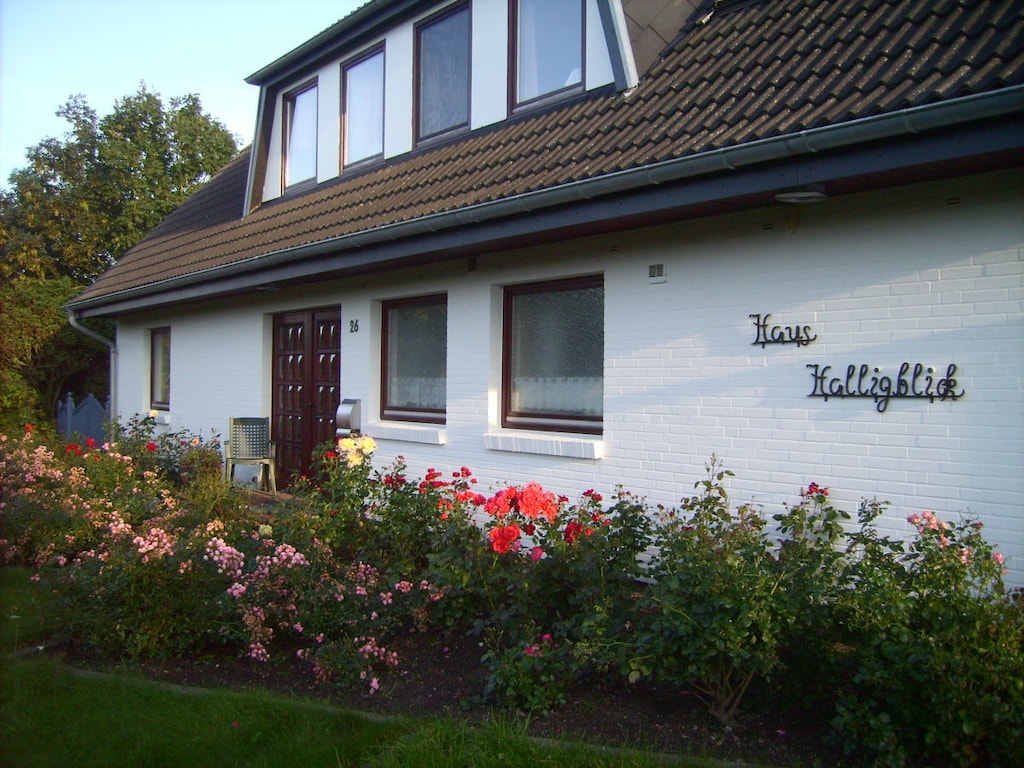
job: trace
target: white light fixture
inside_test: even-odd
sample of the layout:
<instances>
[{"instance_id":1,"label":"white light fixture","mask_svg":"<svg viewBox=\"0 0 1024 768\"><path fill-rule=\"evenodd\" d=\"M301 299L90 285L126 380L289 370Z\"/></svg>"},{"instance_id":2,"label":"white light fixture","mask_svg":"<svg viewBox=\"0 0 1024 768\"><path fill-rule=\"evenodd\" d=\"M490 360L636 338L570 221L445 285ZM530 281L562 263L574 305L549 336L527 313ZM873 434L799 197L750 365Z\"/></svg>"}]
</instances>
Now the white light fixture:
<instances>
[{"instance_id":1,"label":"white light fixture","mask_svg":"<svg viewBox=\"0 0 1024 768\"><path fill-rule=\"evenodd\" d=\"M828 196L823 185L819 184L811 184L783 191L775 194L775 200L782 203L797 204L804 204L820 202L826 200Z\"/></svg>"}]
</instances>

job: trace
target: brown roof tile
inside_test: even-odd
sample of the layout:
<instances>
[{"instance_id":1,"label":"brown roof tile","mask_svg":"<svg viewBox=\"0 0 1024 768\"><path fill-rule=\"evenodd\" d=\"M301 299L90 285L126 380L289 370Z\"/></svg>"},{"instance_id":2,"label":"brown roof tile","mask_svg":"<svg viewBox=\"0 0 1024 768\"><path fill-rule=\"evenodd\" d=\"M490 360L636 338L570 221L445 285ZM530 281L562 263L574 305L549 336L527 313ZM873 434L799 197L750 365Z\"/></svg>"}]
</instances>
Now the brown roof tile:
<instances>
[{"instance_id":1,"label":"brown roof tile","mask_svg":"<svg viewBox=\"0 0 1024 768\"><path fill-rule=\"evenodd\" d=\"M321 241L723 147L1024 83L1024 0L767 0L713 15L707 25L689 25L631 93L601 92L471 133L460 140L418 151L325 183L300 196L274 200L242 218L249 153L247 149L75 300L79 302Z\"/></svg>"}]
</instances>

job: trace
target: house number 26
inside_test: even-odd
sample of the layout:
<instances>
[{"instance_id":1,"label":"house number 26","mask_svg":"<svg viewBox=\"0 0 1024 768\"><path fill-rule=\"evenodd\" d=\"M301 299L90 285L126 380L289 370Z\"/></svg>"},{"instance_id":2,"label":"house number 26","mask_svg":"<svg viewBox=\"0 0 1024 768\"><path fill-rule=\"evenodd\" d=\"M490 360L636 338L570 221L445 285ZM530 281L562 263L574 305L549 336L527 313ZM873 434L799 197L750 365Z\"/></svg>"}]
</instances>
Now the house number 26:
<instances>
[{"instance_id":1,"label":"house number 26","mask_svg":"<svg viewBox=\"0 0 1024 768\"><path fill-rule=\"evenodd\" d=\"M359 330L359 321L356 319L349 321L349 333L357 333Z\"/></svg>"}]
</instances>

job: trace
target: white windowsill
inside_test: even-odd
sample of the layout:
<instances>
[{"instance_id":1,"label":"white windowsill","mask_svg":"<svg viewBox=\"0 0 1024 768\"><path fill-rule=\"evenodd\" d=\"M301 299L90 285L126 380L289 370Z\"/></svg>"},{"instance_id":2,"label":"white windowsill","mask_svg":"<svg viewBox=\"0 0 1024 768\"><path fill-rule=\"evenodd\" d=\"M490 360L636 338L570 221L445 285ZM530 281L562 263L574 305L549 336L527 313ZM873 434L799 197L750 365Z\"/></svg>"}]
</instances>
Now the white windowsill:
<instances>
[{"instance_id":1,"label":"white windowsill","mask_svg":"<svg viewBox=\"0 0 1024 768\"><path fill-rule=\"evenodd\" d=\"M445 428L441 426L410 424L394 422L374 422L367 425L361 431L365 434L376 439L396 440L401 441L435 445L444 445L447 441Z\"/></svg>"},{"instance_id":2,"label":"white windowsill","mask_svg":"<svg viewBox=\"0 0 1024 768\"><path fill-rule=\"evenodd\" d=\"M602 438L572 435L526 432L515 430L496 431L484 434L485 446L488 450L540 454L570 458L598 460L603 457L604 443Z\"/></svg>"}]
</instances>

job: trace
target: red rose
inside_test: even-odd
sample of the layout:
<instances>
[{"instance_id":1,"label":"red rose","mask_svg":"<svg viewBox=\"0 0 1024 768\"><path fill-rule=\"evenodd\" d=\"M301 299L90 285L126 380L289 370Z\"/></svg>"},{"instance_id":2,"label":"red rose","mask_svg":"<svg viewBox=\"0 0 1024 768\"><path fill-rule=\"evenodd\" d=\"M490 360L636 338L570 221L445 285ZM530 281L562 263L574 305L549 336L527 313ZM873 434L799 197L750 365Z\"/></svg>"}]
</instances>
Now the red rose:
<instances>
[{"instance_id":1,"label":"red rose","mask_svg":"<svg viewBox=\"0 0 1024 768\"><path fill-rule=\"evenodd\" d=\"M513 524L506 526L502 526L491 529L489 536L492 548L495 552L502 553L509 552L518 541L521 533L517 525Z\"/></svg>"}]
</instances>

